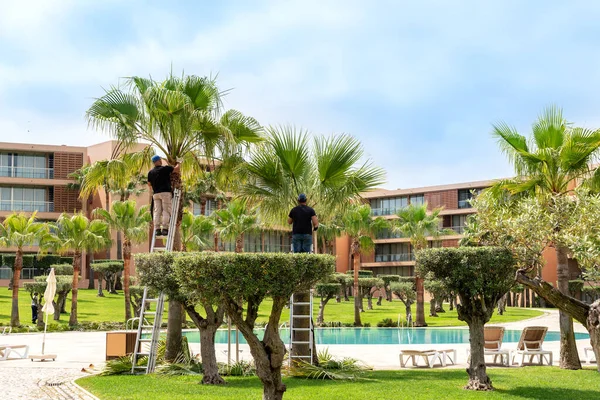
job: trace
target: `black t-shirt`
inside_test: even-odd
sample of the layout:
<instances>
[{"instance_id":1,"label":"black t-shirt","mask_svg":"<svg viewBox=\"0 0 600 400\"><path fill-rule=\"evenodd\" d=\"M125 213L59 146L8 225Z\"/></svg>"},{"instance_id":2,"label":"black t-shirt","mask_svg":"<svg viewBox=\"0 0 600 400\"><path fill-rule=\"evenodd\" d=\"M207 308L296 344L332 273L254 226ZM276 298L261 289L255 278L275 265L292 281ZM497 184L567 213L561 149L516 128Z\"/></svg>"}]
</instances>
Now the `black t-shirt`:
<instances>
[{"instance_id":1,"label":"black t-shirt","mask_svg":"<svg viewBox=\"0 0 600 400\"><path fill-rule=\"evenodd\" d=\"M171 181L170 177L171 173L174 169L172 166L166 165L168 166L155 166L148 174L148 181L151 185L154 193L158 193L171 192Z\"/></svg>"},{"instance_id":2,"label":"black t-shirt","mask_svg":"<svg viewBox=\"0 0 600 400\"><path fill-rule=\"evenodd\" d=\"M293 225L292 234L312 234L312 216L316 215L314 209L306 205L299 205L290 210L289 216L293 221Z\"/></svg>"}]
</instances>

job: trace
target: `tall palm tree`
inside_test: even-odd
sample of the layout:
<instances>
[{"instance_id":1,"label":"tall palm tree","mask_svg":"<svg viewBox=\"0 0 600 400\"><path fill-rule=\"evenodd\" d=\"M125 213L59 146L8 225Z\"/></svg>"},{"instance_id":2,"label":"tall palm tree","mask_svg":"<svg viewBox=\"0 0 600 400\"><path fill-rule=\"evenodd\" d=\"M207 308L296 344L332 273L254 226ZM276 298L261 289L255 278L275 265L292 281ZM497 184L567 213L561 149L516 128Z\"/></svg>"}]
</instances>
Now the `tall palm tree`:
<instances>
[{"instance_id":1,"label":"tall palm tree","mask_svg":"<svg viewBox=\"0 0 600 400\"><path fill-rule=\"evenodd\" d=\"M246 201L239 199L234 199L223 209L215 211L214 216L216 223L216 228L220 235L224 240L235 241L235 252L239 253L243 252L244 240L244 235L247 233L257 229L257 217L254 210L248 207Z\"/></svg>"},{"instance_id":2,"label":"tall palm tree","mask_svg":"<svg viewBox=\"0 0 600 400\"><path fill-rule=\"evenodd\" d=\"M184 213L181 226L182 232L182 251L199 251L208 248L212 245L212 235L215 229L215 225L213 219L204 215L194 215L189 211Z\"/></svg>"},{"instance_id":3,"label":"tall palm tree","mask_svg":"<svg viewBox=\"0 0 600 400\"><path fill-rule=\"evenodd\" d=\"M20 325L18 302L18 296L19 284L23 263L23 248L31 246L45 237L48 233L48 229L47 225L36 221L36 212L29 217L22 213L13 213L7 217L0 225L0 245L8 247L16 247L16 254L13 271L12 301L11 318L11 326L16 327Z\"/></svg>"},{"instance_id":4,"label":"tall palm tree","mask_svg":"<svg viewBox=\"0 0 600 400\"><path fill-rule=\"evenodd\" d=\"M125 150L140 141L146 142L164 154L169 165L175 165L180 160L184 160L182 169L195 168L194 164L213 165L218 159L231 154L236 154L235 149L244 144L260 141L261 128L257 121L234 110L222 113L222 97L225 93L220 91L214 77L183 76L178 77L171 74L163 82L135 76L125 79L125 87L112 87L101 97L96 99L86 114L91 126L107 132L118 140ZM166 356L167 360L174 360L181 349L182 308L180 303L174 300L169 302ZM176 226L174 240L174 250L181 250L181 221L183 213L183 201L176 215ZM173 172L171 176L172 188L182 190L181 172Z\"/></svg>"},{"instance_id":5,"label":"tall palm tree","mask_svg":"<svg viewBox=\"0 0 600 400\"><path fill-rule=\"evenodd\" d=\"M361 261L360 260L361 255L371 253L374 247L374 243L373 238L377 232L388 227L387 221L380 217L372 218L370 205L354 205L345 212L342 218L344 231L350 236L351 243L350 248L353 260L354 287L353 285L355 326L362 326L360 315L361 302L359 293L359 273Z\"/></svg>"},{"instance_id":6,"label":"tall palm tree","mask_svg":"<svg viewBox=\"0 0 600 400\"><path fill-rule=\"evenodd\" d=\"M56 222L50 224L53 237L49 245L60 253L73 253L73 277L72 300L69 326L77 325L78 321L77 316L78 284L82 252L87 251L91 252L102 250L111 245L108 223L100 220L94 220L90 221L86 216L81 213L70 215L63 213Z\"/></svg>"},{"instance_id":7,"label":"tall palm tree","mask_svg":"<svg viewBox=\"0 0 600 400\"><path fill-rule=\"evenodd\" d=\"M148 236L148 228L152 217L147 206L143 206L138 209L134 200L129 200L125 201L114 201L110 212L103 209L97 209L93 211L94 216L98 216L108 223L110 227L122 233L124 238L122 242L122 249L124 264L124 268L123 285L125 301L125 320L127 321L132 317L131 312L131 303L129 287L130 286L131 250L132 244L137 244L146 241Z\"/></svg>"},{"instance_id":8,"label":"tall palm tree","mask_svg":"<svg viewBox=\"0 0 600 400\"><path fill-rule=\"evenodd\" d=\"M394 221L395 231L402 233L404 236L410 238L410 242L415 252L419 251L427 247L429 237L437 238L441 234L446 233L446 230L440 228L441 222L439 215L442 209L440 208L435 209L429 214L427 210L427 203L420 205L411 204L407 207L400 209L396 214L398 219ZM424 293L423 278L416 273L415 278L417 298L415 326L426 326L424 308Z\"/></svg>"},{"instance_id":9,"label":"tall palm tree","mask_svg":"<svg viewBox=\"0 0 600 400\"><path fill-rule=\"evenodd\" d=\"M505 153L514 167L516 178L499 182L493 189L504 189L515 195L541 195L556 199L562 196L569 196L574 188L579 184L593 188L599 187L600 177L600 170L590 167L597 160L600 153L600 130L591 130L575 127L566 121L560 108L552 106L545 109L532 126L530 137L523 136L514 128L505 123L494 124L492 134L497 140L501 151ZM561 334L560 345L560 367L567 369L577 369L581 368L574 335L572 318L566 312L560 311L560 328ZM559 243L554 243L557 259L557 267L558 289L564 294L569 294L569 284L568 251L566 245ZM548 205L549 213L554 211L552 199Z\"/></svg>"}]
</instances>

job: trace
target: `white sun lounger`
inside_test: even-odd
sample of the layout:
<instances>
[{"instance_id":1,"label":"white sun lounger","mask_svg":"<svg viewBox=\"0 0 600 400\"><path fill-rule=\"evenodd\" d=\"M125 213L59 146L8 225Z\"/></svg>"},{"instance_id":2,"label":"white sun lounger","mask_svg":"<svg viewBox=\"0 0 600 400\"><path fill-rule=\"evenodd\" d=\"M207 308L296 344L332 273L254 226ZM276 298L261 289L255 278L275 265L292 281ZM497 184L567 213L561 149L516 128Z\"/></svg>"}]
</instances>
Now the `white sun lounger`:
<instances>
[{"instance_id":1,"label":"white sun lounger","mask_svg":"<svg viewBox=\"0 0 600 400\"><path fill-rule=\"evenodd\" d=\"M542 345L547 331L547 327L542 327L538 326L536 327L526 327L522 332L520 340L517 346L517 350L512 352L512 360L513 364L516 356L520 355L522 357L517 365L522 366L527 356L529 357L529 363L532 363L535 356L539 356L539 365L542 365L546 360L549 366L553 364L553 354L551 351L543 350Z\"/></svg>"},{"instance_id":2,"label":"white sun lounger","mask_svg":"<svg viewBox=\"0 0 600 400\"><path fill-rule=\"evenodd\" d=\"M14 353L19 356L18 358L24 359L28 357L29 349L29 345L14 345L2 344L0 347L0 360L7 360L10 355ZM15 349L25 349L22 351L18 351Z\"/></svg>"},{"instance_id":3,"label":"white sun lounger","mask_svg":"<svg viewBox=\"0 0 600 400\"><path fill-rule=\"evenodd\" d=\"M413 366L418 366L418 359L421 358L427 367L432 368L437 360L441 366L446 366L448 360L454 365L456 361L456 349L449 349L447 350L401 350L399 355L401 367L405 367L408 360L411 360ZM454 357L449 357L451 353Z\"/></svg>"},{"instance_id":4,"label":"white sun lounger","mask_svg":"<svg viewBox=\"0 0 600 400\"><path fill-rule=\"evenodd\" d=\"M586 360L587 363L590 364L592 363L592 359L595 357L594 352L592 347L586 347L584 349Z\"/></svg>"}]
</instances>

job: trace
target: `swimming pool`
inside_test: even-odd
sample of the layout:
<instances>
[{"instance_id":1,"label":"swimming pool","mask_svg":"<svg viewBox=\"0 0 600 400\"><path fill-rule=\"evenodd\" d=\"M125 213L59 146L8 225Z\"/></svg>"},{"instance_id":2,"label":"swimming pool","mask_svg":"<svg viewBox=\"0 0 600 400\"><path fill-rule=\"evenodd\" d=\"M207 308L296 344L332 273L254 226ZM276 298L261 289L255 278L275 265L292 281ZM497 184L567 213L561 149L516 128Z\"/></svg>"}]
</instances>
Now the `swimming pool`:
<instances>
[{"instance_id":1,"label":"swimming pool","mask_svg":"<svg viewBox=\"0 0 600 400\"><path fill-rule=\"evenodd\" d=\"M469 334L468 329L452 328L363 328L317 328L315 331L317 344L328 345L342 344L349 345L424 344L469 344ZM518 342L521 334L521 330L505 330L503 342ZM188 343L199 343L199 331L185 331L184 335L188 338ZM227 343L227 330L219 330L216 335L216 343ZM547 332L545 341L559 341L559 332ZM281 339L287 344L289 340L289 329L285 328L280 330ZM576 339L589 339L589 335L584 333L575 333ZM239 342L245 344L245 338L239 333ZM235 331L231 332L231 342L235 343ZM261 339L263 330L256 330Z\"/></svg>"}]
</instances>

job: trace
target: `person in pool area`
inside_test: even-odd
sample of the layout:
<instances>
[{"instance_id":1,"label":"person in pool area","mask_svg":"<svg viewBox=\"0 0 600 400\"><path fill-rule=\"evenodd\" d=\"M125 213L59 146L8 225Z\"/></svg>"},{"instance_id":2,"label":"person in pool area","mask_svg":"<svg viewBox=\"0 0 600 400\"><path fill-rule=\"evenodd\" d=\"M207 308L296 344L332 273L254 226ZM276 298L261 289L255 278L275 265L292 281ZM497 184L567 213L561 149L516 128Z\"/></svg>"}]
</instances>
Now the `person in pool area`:
<instances>
[{"instance_id":1,"label":"person in pool area","mask_svg":"<svg viewBox=\"0 0 600 400\"><path fill-rule=\"evenodd\" d=\"M156 230L156 236L166 236L168 233L168 228L171 215L172 190L171 185L171 173L180 169L180 164L178 163L174 166L166 165L162 166L162 160L160 156L154 155L151 160L154 164L154 168L148 172L148 183L149 187L152 191L152 196L154 204L153 213L153 223Z\"/></svg>"},{"instance_id":2,"label":"person in pool area","mask_svg":"<svg viewBox=\"0 0 600 400\"><path fill-rule=\"evenodd\" d=\"M32 297L31 307L32 311L32 323L36 324L35 323L37 322L38 314L38 308L37 303L38 293L34 293Z\"/></svg>"},{"instance_id":3,"label":"person in pool area","mask_svg":"<svg viewBox=\"0 0 600 400\"><path fill-rule=\"evenodd\" d=\"M298 205L291 210L288 216L288 224L292 224L292 248L294 253L310 253L313 242L312 232L317 230L319 225L318 219L316 215L315 210L307 205L307 199L306 194L302 193L297 197Z\"/></svg>"}]
</instances>

